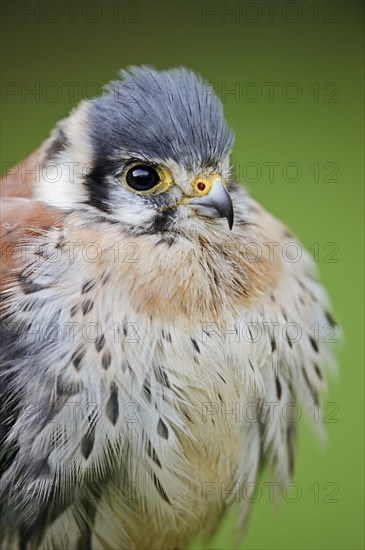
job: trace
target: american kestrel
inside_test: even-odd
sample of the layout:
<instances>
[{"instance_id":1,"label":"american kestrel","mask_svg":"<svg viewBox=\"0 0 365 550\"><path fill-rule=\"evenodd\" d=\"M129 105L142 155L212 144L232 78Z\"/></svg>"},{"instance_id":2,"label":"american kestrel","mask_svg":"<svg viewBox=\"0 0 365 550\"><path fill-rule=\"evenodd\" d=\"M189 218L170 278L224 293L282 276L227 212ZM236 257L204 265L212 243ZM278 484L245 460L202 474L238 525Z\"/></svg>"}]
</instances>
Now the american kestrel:
<instances>
[{"instance_id":1,"label":"american kestrel","mask_svg":"<svg viewBox=\"0 0 365 550\"><path fill-rule=\"evenodd\" d=\"M233 136L224 119L219 99L195 74L183 68L159 72L147 67L126 70L98 99L84 101L61 122L39 150L2 180L2 331L4 343L1 367L1 548L110 549L185 549L197 534L211 535L230 502L237 502L242 525L247 517L250 497L263 462L270 464L274 481L287 483L292 473L297 407L310 413L319 403L319 395L325 384L321 369L335 361L321 335L331 321L325 292L315 279L313 263L296 238L249 196L242 186L234 182L229 165Z\"/></svg>"}]
</instances>

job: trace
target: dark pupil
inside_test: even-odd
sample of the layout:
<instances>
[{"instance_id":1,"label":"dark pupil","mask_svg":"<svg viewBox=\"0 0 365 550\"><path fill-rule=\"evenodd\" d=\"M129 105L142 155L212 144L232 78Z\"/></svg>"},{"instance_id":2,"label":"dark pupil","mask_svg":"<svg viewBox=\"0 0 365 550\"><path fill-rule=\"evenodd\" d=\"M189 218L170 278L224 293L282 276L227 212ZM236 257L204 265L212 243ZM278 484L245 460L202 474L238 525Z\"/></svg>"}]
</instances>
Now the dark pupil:
<instances>
[{"instance_id":1,"label":"dark pupil","mask_svg":"<svg viewBox=\"0 0 365 550\"><path fill-rule=\"evenodd\" d=\"M146 166L135 166L128 171L126 176L126 180L129 186L138 191L143 191L151 189L159 183L159 177L157 172L154 168Z\"/></svg>"}]
</instances>

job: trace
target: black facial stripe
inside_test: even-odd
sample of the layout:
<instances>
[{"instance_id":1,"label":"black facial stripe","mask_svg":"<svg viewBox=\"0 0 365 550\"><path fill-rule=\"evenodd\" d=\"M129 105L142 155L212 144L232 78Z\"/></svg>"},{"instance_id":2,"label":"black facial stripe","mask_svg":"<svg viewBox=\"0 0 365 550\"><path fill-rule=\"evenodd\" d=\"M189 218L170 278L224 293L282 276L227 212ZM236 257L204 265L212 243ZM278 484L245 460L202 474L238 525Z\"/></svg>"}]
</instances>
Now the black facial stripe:
<instances>
[{"instance_id":1,"label":"black facial stripe","mask_svg":"<svg viewBox=\"0 0 365 550\"><path fill-rule=\"evenodd\" d=\"M100 210L107 213L111 213L111 209L107 202L108 194L106 186L103 186L98 177L94 174L86 177L84 183L88 189L88 193L89 197L87 201L89 205L99 209Z\"/></svg>"},{"instance_id":2,"label":"black facial stripe","mask_svg":"<svg viewBox=\"0 0 365 550\"><path fill-rule=\"evenodd\" d=\"M88 191L88 198L87 203L92 206L104 212L109 213L113 212L109 203L109 192L107 180L107 176L114 173L115 168L112 162L108 162L108 159L104 158L96 157L94 163L92 170L84 177L84 184Z\"/></svg>"},{"instance_id":3,"label":"black facial stripe","mask_svg":"<svg viewBox=\"0 0 365 550\"><path fill-rule=\"evenodd\" d=\"M111 183L107 179L118 177L117 174L122 174L124 167L124 162L120 160L105 158L98 156L94 159L94 164L89 174L84 177L84 184L87 188L88 194L87 204L99 210L108 214L113 214L113 209L114 205L111 200L109 191ZM142 227L130 225L129 223L126 229L131 230L135 233L142 234L160 233L169 230L169 223L176 212L176 208L168 208L169 199L167 199L164 193L159 194L141 195L137 196L133 195L134 200L143 201L148 208L152 206L157 210L153 220ZM130 191L131 195L134 191ZM119 183L122 187L122 182Z\"/></svg>"}]
</instances>

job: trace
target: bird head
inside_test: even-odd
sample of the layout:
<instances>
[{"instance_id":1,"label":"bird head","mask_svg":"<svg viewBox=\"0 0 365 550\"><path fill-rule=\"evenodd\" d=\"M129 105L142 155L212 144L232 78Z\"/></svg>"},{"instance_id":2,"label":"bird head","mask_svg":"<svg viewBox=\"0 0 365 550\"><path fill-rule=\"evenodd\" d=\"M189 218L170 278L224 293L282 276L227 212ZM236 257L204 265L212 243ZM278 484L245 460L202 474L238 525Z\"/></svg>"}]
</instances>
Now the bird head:
<instances>
[{"instance_id":1,"label":"bird head","mask_svg":"<svg viewBox=\"0 0 365 550\"><path fill-rule=\"evenodd\" d=\"M109 84L102 96L92 100L83 101L71 114L57 126L47 144L40 180L36 186L36 197L65 209L91 208L113 221L121 224L134 233L174 232L200 234L233 228L233 208L229 192L229 157L234 136L228 128L223 115L222 105L209 86L192 72L185 69L176 69L160 72L150 68L142 67L121 72L120 79Z\"/></svg>"}]
</instances>

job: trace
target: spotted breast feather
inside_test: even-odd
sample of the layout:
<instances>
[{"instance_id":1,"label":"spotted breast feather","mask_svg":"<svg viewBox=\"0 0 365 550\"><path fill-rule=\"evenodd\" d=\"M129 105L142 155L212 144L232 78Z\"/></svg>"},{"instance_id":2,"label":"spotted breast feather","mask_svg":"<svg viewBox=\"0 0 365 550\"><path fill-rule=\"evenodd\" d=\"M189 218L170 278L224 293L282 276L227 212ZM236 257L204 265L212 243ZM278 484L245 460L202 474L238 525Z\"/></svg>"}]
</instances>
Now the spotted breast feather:
<instances>
[{"instance_id":1,"label":"spotted breast feather","mask_svg":"<svg viewBox=\"0 0 365 550\"><path fill-rule=\"evenodd\" d=\"M256 246L274 235L282 247L295 240L274 220L252 201L242 221L224 244L190 240L177 235L172 243L159 235L131 237L115 224L93 220L91 212L62 214L56 221L53 209L52 227L24 231L11 254L14 265L3 291L4 358L1 376L4 390L2 418L2 512L12 532L17 532L28 544L59 547L61 531L63 548L88 539L96 547L145 547L163 539L165 548L187 544L202 525L209 534L231 498L240 500L234 492L255 480L263 455L273 464L276 479L282 482L290 478L293 462L296 395L307 408L318 403L318 393L324 384L319 366L329 361L328 351L315 340L310 329L314 322L325 325L322 292L312 277L308 258L292 262L270 257L270 247L262 245L259 257ZM5 236L9 245L14 237L11 231ZM241 501L243 520L248 511ZM40 206L29 201L27 210ZM241 190L234 191L239 205Z\"/></svg>"}]
</instances>

